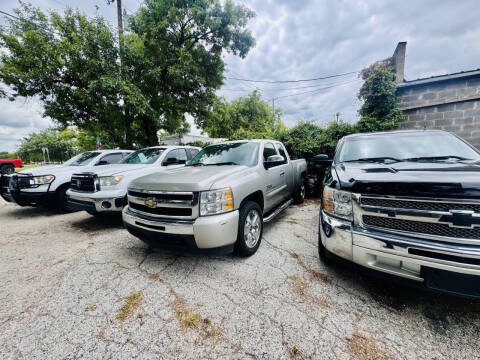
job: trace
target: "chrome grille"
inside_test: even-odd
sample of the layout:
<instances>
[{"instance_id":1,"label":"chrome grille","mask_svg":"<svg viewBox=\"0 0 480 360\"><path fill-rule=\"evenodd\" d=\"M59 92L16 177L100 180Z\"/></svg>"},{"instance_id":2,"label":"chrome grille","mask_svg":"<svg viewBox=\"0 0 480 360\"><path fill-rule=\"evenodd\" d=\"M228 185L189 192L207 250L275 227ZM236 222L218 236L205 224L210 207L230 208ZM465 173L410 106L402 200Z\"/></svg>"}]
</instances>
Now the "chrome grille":
<instances>
[{"instance_id":1,"label":"chrome grille","mask_svg":"<svg viewBox=\"0 0 480 360\"><path fill-rule=\"evenodd\" d=\"M356 223L368 230L370 228L390 232L402 232L403 235L445 242L478 245L480 238L480 200L450 199L418 198L387 196L359 195L356 199L356 207L357 211L355 215Z\"/></svg>"},{"instance_id":2,"label":"chrome grille","mask_svg":"<svg viewBox=\"0 0 480 360\"><path fill-rule=\"evenodd\" d=\"M416 210L439 211L443 211L447 212L450 210L469 210L480 213L480 204L466 203L440 202L429 201L407 200L392 199L384 198L362 197L361 204L365 206L370 206L386 208L411 209Z\"/></svg>"},{"instance_id":3,"label":"chrome grille","mask_svg":"<svg viewBox=\"0 0 480 360\"><path fill-rule=\"evenodd\" d=\"M393 218L367 215L363 215L363 223L368 226L372 226L381 228L397 230L415 233L434 235L456 238L475 239L480 239L480 227L470 229L450 227L448 224L406 220Z\"/></svg>"},{"instance_id":4,"label":"chrome grille","mask_svg":"<svg viewBox=\"0 0 480 360\"><path fill-rule=\"evenodd\" d=\"M95 174L91 173L85 173L83 174L73 174L71 178L70 187L72 190L82 192L94 192L98 190L98 178Z\"/></svg>"},{"instance_id":5,"label":"chrome grille","mask_svg":"<svg viewBox=\"0 0 480 360\"><path fill-rule=\"evenodd\" d=\"M199 193L197 192L154 191L150 191L138 189L128 189L128 200L130 211L153 217L187 219L195 219L198 215L198 201Z\"/></svg>"}]
</instances>

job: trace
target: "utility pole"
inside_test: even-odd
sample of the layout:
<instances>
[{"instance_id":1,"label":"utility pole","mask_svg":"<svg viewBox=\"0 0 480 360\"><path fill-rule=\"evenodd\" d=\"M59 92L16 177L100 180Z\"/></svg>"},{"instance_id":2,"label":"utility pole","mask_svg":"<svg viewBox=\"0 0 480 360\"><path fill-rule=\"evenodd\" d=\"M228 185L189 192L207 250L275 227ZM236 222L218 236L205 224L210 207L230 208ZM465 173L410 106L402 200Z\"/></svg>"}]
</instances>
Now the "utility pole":
<instances>
[{"instance_id":1,"label":"utility pole","mask_svg":"<svg viewBox=\"0 0 480 360\"><path fill-rule=\"evenodd\" d=\"M273 113L274 121L275 119L275 99L277 98L273 97L272 100Z\"/></svg>"},{"instance_id":2,"label":"utility pole","mask_svg":"<svg viewBox=\"0 0 480 360\"><path fill-rule=\"evenodd\" d=\"M122 63L123 43L122 39L123 31L123 25L122 4L122 0L106 0L107 4L109 5L116 1L117 5L117 16L118 28L119 38L120 58L120 63Z\"/></svg>"},{"instance_id":3,"label":"utility pole","mask_svg":"<svg viewBox=\"0 0 480 360\"><path fill-rule=\"evenodd\" d=\"M336 122L339 123L340 112L338 112L335 114L336 118Z\"/></svg>"}]
</instances>

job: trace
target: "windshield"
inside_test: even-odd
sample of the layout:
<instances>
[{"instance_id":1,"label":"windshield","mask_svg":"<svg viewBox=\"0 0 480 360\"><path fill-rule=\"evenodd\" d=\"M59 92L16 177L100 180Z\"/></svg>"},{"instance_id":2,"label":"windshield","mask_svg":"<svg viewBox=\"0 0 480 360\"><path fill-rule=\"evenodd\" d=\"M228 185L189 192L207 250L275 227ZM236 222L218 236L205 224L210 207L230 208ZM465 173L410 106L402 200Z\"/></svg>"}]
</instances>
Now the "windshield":
<instances>
[{"instance_id":1,"label":"windshield","mask_svg":"<svg viewBox=\"0 0 480 360\"><path fill-rule=\"evenodd\" d=\"M64 166L84 166L88 164L95 158L99 155L100 155L100 152L85 152L74 157L64 163Z\"/></svg>"},{"instance_id":2,"label":"windshield","mask_svg":"<svg viewBox=\"0 0 480 360\"><path fill-rule=\"evenodd\" d=\"M202 150L189 162L188 166L203 165L238 165L253 166L257 164L258 160L258 150L259 144L254 142L237 142L239 143L234 143L211 145Z\"/></svg>"},{"instance_id":3,"label":"windshield","mask_svg":"<svg viewBox=\"0 0 480 360\"><path fill-rule=\"evenodd\" d=\"M161 155L165 150L165 148L148 148L146 149L138 150L132 153L118 163L122 164L152 164L156 162Z\"/></svg>"},{"instance_id":4,"label":"windshield","mask_svg":"<svg viewBox=\"0 0 480 360\"><path fill-rule=\"evenodd\" d=\"M403 133L354 137L346 139L340 151L338 158L338 162L353 161L361 159L379 159L386 158L399 161L404 160L422 158L434 160L436 158L443 159L456 158L460 160L465 159L480 160L480 155L467 144L452 134L446 133L440 133L427 132L423 133Z\"/></svg>"}]
</instances>

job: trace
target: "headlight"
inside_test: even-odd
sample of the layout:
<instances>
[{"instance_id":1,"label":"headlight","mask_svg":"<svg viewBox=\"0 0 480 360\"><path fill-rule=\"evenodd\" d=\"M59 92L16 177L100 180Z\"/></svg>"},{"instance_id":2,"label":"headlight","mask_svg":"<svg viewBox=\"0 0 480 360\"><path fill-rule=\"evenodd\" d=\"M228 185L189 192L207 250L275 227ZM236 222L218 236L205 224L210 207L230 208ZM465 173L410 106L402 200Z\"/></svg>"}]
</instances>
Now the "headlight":
<instances>
[{"instance_id":1,"label":"headlight","mask_svg":"<svg viewBox=\"0 0 480 360\"><path fill-rule=\"evenodd\" d=\"M230 188L215 190L211 191L201 192L200 199L200 215L202 216L219 214L227 212L232 211L234 207L233 204L233 197L232 192Z\"/></svg>"},{"instance_id":2,"label":"headlight","mask_svg":"<svg viewBox=\"0 0 480 360\"><path fill-rule=\"evenodd\" d=\"M119 176L111 176L99 177L100 188L101 187L106 187L118 185L123 179L123 176L121 175L117 175Z\"/></svg>"},{"instance_id":3,"label":"headlight","mask_svg":"<svg viewBox=\"0 0 480 360\"><path fill-rule=\"evenodd\" d=\"M31 181L31 185L41 185L50 184L55 178L55 176L53 175L44 175L42 176L33 176Z\"/></svg>"},{"instance_id":4,"label":"headlight","mask_svg":"<svg viewBox=\"0 0 480 360\"><path fill-rule=\"evenodd\" d=\"M352 200L351 193L349 192L334 189L329 187L325 187L323 194L323 207L324 211L333 215L349 220L353 220L353 215Z\"/></svg>"}]
</instances>

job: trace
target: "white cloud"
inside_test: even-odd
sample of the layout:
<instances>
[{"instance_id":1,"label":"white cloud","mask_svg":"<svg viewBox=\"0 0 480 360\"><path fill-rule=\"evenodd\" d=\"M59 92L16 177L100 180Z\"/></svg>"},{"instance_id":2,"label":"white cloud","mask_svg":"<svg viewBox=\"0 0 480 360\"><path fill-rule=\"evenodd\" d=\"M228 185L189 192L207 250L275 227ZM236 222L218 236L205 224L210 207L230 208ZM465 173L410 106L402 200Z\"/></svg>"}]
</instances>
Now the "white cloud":
<instances>
[{"instance_id":1,"label":"white cloud","mask_svg":"<svg viewBox=\"0 0 480 360\"><path fill-rule=\"evenodd\" d=\"M258 16L249 24L257 43L244 60L228 55L225 58L229 72L225 76L255 79L284 80L303 79L358 70L376 61L392 55L398 41L408 41L405 75L409 79L479 68L480 47L476 45L480 36L480 23L477 18L480 11L480 2L476 0L451 1L445 0L403 1L365 0L354 1L302 0L236 0L254 9ZM334 119L334 113L340 112L343 121L356 122L359 103L356 96L361 82L344 83L356 79L355 75L316 82L319 87L337 83L342 85L313 93L278 99L275 105L283 110L285 123L293 125L300 120L314 119L323 125ZM13 150L21 137L29 133L49 126L50 120L40 117L41 107L36 101L11 103L1 100L0 105L0 149ZM303 89L288 91L279 89L312 85L307 83L273 85L244 83L228 79L219 94L230 100L247 94L256 88L261 89L264 100L314 89ZM95 6L99 5L99 10L114 26L116 22L116 7L97 0L39 0L34 3L44 9L61 8L63 3L77 7L91 15L95 13ZM129 14L139 6L138 0L124 0L124 6ZM18 4L16 0L4 0L1 10L10 11ZM192 133L201 132L192 126Z\"/></svg>"}]
</instances>

